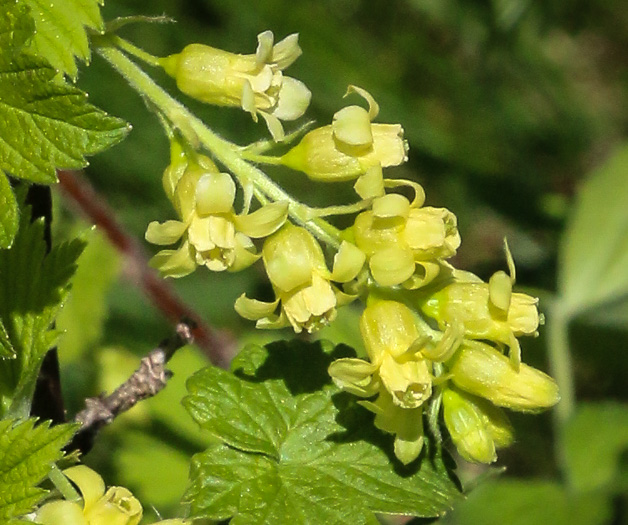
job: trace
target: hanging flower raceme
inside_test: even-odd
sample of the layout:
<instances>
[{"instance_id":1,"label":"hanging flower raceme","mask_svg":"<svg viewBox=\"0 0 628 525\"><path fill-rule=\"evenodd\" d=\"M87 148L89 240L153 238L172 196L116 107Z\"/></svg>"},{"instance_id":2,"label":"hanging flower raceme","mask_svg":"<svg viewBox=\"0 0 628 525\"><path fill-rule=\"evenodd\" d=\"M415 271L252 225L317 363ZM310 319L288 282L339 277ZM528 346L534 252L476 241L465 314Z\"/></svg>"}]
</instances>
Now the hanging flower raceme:
<instances>
[{"instance_id":1,"label":"hanging flower raceme","mask_svg":"<svg viewBox=\"0 0 628 525\"><path fill-rule=\"evenodd\" d=\"M368 305L360 318L360 329L370 361L354 358L339 359L330 365L329 372L335 383L341 388L360 397L378 396L376 400L359 402L376 414L375 425L380 429L395 435L395 454L404 463L409 463L419 455L423 445L422 412L426 402L432 394L432 362L422 353L429 341L418 332L414 315L409 308L395 301L377 301Z\"/></svg>"},{"instance_id":2,"label":"hanging flower raceme","mask_svg":"<svg viewBox=\"0 0 628 525\"><path fill-rule=\"evenodd\" d=\"M463 326L466 338L488 340L510 347L510 355L513 366L517 368L521 361L521 352L517 337L527 335L535 336L541 319L537 307L538 299L523 293L513 293L512 288L515 278L514 264L506 246L510 276L502 271L496 272L487 284L470 272L454 271L454 281L430 296L422 305L422 312L436 320L441 328L455 324Z\"/></svg>"},{"instance_id":3,"label":"hanging flower raceme","mask_svg":"<svg viewBox=\"0 0 628 525\"><path fill-rule=\"evenodd\" d=\"M62 471L77 487L82 497L82 502L63 500L50 501L39 508L35 516L35 522L44 525L137 525L141 521L143 513L142 506L129 490L123 487L111 487L105 491L105 485L101 476L91 469L82 465L78 465ZM161 525L187 525L189 521L181 519L170 519L157 522Z\"/></svg>"},{"instance_id":4,"label":"hanging flower raceme","mask_svg":"<svg viewBox=\"0 0 628 525\"><path fill-rule=\"evenodd\" d=\"M147 228L146 239L153 244L168 245L181 241L180 247L175 250L163 250L153 257L150 264L167 277L182 277L194 271L197 265L202 265L213 271L238 271L252 265L259 257L251 239L266 237L281 227L287 218L288 205L284 202L271 203L249 214L236 215L233 207L236 191L235 183L230 175L220 172L208 157L199 156L193 164L184 158L176 155L164 175L164 186L181 220L171 220L163 223L151 222Z\"/></svg>"},{"instance_id":5,"label":"hanging flower raceme","mask_svg":"<svg viewBox=\"0 0 628 525\"><path fill-rule=\"evenodd\" d=\"M442 267L442 261L454 255L460 244L456 215L443 208L423 207L424 195L419 185L416 196L412 203L403 195L391 193L375 199L371 209L360 214L356 219L352 229L356 245L367 255L372 277L380 286L391 286L403 284L407 288L414 289L426 285L438 275Z\"/></svg>"},{"instance_id":6,"label":"hanging flower raceme","mask_svg":"<svg viewBox=\"0 0 628 525\"><path fill-rule=\"evenodd\" d=\"M347 106L334 115L333 124L309 131L298 144L282 157L282 164L305 173L309 177L315 180L331 182L355 179L366 174L369 169L376 167L385 167L399 165L407 160L407 145L403 138L403 130L400 124L375 124L371 122L377 115L380 109L372 96L367 91L351 85L347 93L357 93L367 100L369 107L368 111L358 106ZM361 194L363 198L374 196Z\"/></svg>"},{"instance_id":7,"label":"hanging flower raceme","mask_svg":"<svg viewBox=\"0 0 628 525\"><path fill-rule=\"evenodd\" d=\"M254 120L260 115L264 118L274 139L281 140L284 134L281 122L294 120L302 116L309 105L311 93L303 83L295 79L283 75L283 71L293 63L302 53L298 43L298 34L292 34L275 45L272 31L266 31L258 35L258 46L255 54L249 55L235 54L201 44L190 44L179 53L160 60L161 65L168 74L175 78L179 89L185 94L207 103L223 106L240 107L251 114Z\"/></svg>"},{"instance_id":8,"label":"hanging flower raceme","mask_svg":"<svg viewBox=\"0 0 628 525\"><path fill-rule=\"evenodd\" d=\"M348 243L343 244L335 259L334 272L329 271L320 245L306 229L287 223L283 228L266 240L262 251L265 268L276 295L276 300L269 303L247 298L244 294L236 300L235 309L244 318L257 321L256 326L260 328L279 328L291 325L297 334L304 329L309 332L315 331L332 321L336 316L336 308L350 302L355 297L345 294L329 281L346 282L356 277L364 263L364 255L354 246Z\"/></svg>"}]
</instances>

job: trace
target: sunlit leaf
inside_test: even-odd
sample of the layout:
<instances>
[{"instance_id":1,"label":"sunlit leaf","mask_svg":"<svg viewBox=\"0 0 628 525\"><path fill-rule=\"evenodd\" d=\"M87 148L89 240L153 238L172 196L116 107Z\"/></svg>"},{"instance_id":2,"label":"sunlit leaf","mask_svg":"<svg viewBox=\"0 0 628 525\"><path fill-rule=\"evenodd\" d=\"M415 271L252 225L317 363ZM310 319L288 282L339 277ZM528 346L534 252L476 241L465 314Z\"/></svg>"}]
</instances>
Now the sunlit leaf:
<instances>
[{"instance_id":1,"label":"sunlit leaf","mask_svg":"<svg viewBox=\"0 0 628 525\"><path fill-rule=\"evenodd\" d=\"M392 459L392 439L375 429L367 411L349 401L350 397L337 391L325 371L333 358L355 354L347 348L295 342L248 348L235 361L234 367L237 375L212 367L199 371L188 382L189 395L183 402L200 426L220 439L221 443L194 457L191 473L191 486L185 497L191 503L193 515L219 519L232 518L231 524L260 523L377 523L374 512L423 516L442 515L459 495L457 487L443 461L443 457L432 443L420 460L406 467Z\"/></svg>"}]
</instances>

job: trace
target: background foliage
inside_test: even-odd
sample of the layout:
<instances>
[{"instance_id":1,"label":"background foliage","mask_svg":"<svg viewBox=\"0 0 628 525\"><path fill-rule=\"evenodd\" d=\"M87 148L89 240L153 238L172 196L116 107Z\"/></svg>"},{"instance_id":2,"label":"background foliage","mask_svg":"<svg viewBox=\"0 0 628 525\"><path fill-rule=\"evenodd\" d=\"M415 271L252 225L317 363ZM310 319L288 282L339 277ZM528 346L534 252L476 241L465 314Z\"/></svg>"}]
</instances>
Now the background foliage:
<instances>
[{"instance_id":1,"label":"background foliage","mask_svg":"<svg viewBox=\"0 0 628 525\"><path fill-rule=\"evenodd\" d=\"M470 487L478 475L490 477L444 521L448 523L628 523L627 470L628 415L625 379L628 368L627 232L628 155L626 151L628 73L626 59L628 12L622 2L611 0L531 2L527 0L325 0L233 2L214 0L156 0L151 2L108 0L103 18L136 14L173 16L176 25L130 25L122 34L157 55L168 55L195 40L246 53L254 51L256 34L270 28L280 37L298 30L305 57L295 63L290 73L305 82L314 93L310 116L322 123L329 122L349 82L367 88L381 104L381 122L402 122L410 145L410 161L393 175L417 180L424 185L431 205L446 206L457 214L463 241L456 264L485 278L504 265L500 239L507 234L518 268L518 284L541 296L541 308L549 313L549 323L537 340L523 342L527 361L546 370L552 306L558 304L565 325L570 325L572 359L579 407L560 435L553 433L550 415L514 418L518 443L501 453L498 465L507 467L505 475L461 465L458 473ZM169 331L163 318L128 282L134 280L120 256L95 232L82 258L73 296L91 308L66 309L58 325L72 334L72 326L91 327L80 340L65 338L60 348L69 408L80 399L117 386L137 365L133 355L143 354ZM173 487L184 489L189 457L209 444L181 407L185 377L205 364L205 358L193 348L178 352L171 364L176 375L164 392L130 412L105 433L85 462L98 468L111 484L127 485L144 504L166 514L180 499ZM103 61L96 57L89 68L81 67L78 86L90 93L90 102L134 124L127 141L92 159L86 174L113 206L125 227L140 239L149 221L171 219L159 178L168 161L168 144L155 119ZM275 334L257 334L231 308L240 292L264 294L261 276L254 271L228 275L199 272L173 284L205 319L238 334L238 344L264 342ZM264 126L252 127L247 114L186 103L231 140L244 144L265 134ZM277 170L276 176L287 189L314 203L329 199L328 189ZM347 309L324 336L356 345L355 313ZM81 228L66 208L57 209L56 239L67 237ZM351 192L348 184L345 192L333 190L339 201ZM156 72L163 85L173 87L173 83Z\"/></svg>"}]
</instances>

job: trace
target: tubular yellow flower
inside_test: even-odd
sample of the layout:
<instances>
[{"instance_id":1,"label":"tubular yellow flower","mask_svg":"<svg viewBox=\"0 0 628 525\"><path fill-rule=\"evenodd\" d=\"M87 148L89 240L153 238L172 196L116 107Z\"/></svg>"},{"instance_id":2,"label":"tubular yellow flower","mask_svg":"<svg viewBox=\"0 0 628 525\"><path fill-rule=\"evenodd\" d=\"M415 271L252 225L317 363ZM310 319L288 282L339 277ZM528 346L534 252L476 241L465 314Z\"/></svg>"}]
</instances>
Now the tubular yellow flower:
<instances>
[{"instance_id":1,"label":"tubular yellow flower","mask_svg":"<svg viewBox=\"0 0 628 525\"><path fill-rule=\"evenodd\" d=\"M492 347L484 343L473 341L466 341L462 346L449 365L449 370L452 382L460 389L484 398L499 406L522 412L534 412L548 408L556 404L560 399L557 385L554 379L540 371L525 364L521 363L518 371L512 367L507 357Z\"/></svg>"},{"instance_id":2,"label":"tubular yellow flower","mask_svg":"<svg viewBox=\"0 0 628 525\"><path fill-rule=\"evenodd\" d=\"M358 93L369 103L369 110L356 106L348 106L337 112L331 125L315 129L306 134L300 143L282 157L282 163L288 167L304 172L310 179L332 182L356 179L375 166L385 167L399 165L407 160L407 145L403 138L403 128L399 125L373 124L372 120L377 116L379 109L372 96L367 91L350 85L347 93Z\"/></svg>"},{"instance_id":3,"label":"tubular yellow flower","mask_svg":"<svg viewBox=\"0 0 628 525\"><path fill-rule=\"evenodd\" d=\"M438 275L443 260L454 255L460 243L460 238L455 215L444 208L421 207L422 200L410 203L406 197L398 194L388 194L374 200L372 210L366 211L357 216L353 228L356 245L368 256L371 274L377 283L383 286L392 286L401 284L411 289L426 285Z\"/></svg>"},{"instance_id":4,"label":"tubular yellow flower","mask_svg":"<svg viewBox=\"0 0 628 525\"><path fill-rule=\"evenodd\" d=\"M179 89L185 94L207 103L223 106L240 107L251 114L256 122L258 114L262 116L275 140L282 140L284 133L280 120L288 121L294 120L303 115L309 104L312 95L303 83L295 79L284 76L282 72L294 62L301 54L297 34L292 34L275 45L272 31L266 31L258 35L258 46L255 54L249 55L236 54L200 44L187 45L179 54L172 55L160 60L161 65L168 74L175 78Z\"/></svg>"},{"instance_id":5,"label":"tubular yellow flower","mask_svg":"<svg viewBox=\"0 0 628 525\"><path fill-rule=\"evenodd\" d=\"M321 247L311 234L303 228L288 224L266 240L262 251L264 264L277 298L274 302L268 303L247 298L244 294L236 300L235 309L242 317L257 321L256 326L260 328L278 328L291 325L298 334L304 329L309 332L315 331L332 321L336 315L336 308L353 299L330 284L331 274L327 268ZM280 305L280 314L274 313Z\"/></svg>"},{"instance_id":6,"label":"tubular yellow flower","mask_svg":"<svg viewBox=\"0 0 628 525\"><path fill-rule=\"evenodd\" d=\"M178 250L162 250L151 261L151 266L158 268L165 277L181 277L194 271L197 265L203 265L213 271L238 271L252 265L259 257L250 238L262 238L278 230L287 218L288 205L284 202L271 203L250 214L236 215L233 208L236 191L235 183L230 175L218 172L213 163L204 161L205 157L201 157L198 165L188 165L181 171L179 159L165 171L164 186L172 189L171 199L180 218L178 221L154 222L150 223L146 232L146 239L153 244L168 245L183 240Z\"/></svg>"},{"instance_id":7,"label":"tubular yellow flower","mask_svg":"<svg viewBox=\"0 0 628 525\"><path fill-rule=\"evenodd\" d=\"M483 339L490 340L509 346L513 365L517 368L521 362L520 347L516 337L526 335L536 335L540 320L537 305L539 300L524 293L512 293L512 280L503 272L498 272L491 277L489 283L485 283L475 276L466 272L456 272L455 281L432 295L421 307L423 312L437 321L441 329L452 324L462 325L466 337L473 339Z\"/></svg>"},{"instance_id":8,"label":"tubular yellow flower","mask_svg":"<svg viewBox=\"0 0 628 525\"><path fill-rule=\"evenodd\" d=\"M470 462L491 463L497 459L496 449L510 445L513 440L513 430L504 412L483 399L471 395L453 388L446 388L443 395L444 422L458 451L463 458Z\"/></svg>"}]
</instances>

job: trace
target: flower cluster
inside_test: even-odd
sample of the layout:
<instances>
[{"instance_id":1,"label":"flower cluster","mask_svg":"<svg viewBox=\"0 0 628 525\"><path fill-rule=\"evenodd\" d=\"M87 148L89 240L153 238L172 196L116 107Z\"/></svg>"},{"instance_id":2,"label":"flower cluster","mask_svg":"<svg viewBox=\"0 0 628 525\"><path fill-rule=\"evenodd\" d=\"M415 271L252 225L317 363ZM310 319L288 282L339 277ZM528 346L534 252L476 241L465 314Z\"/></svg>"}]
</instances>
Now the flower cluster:
<instances>
[{"instance_id":1,"label":"flower cluster","mask_svg":"<svg viewBox=\"0 0 628 525\"><path fill-rule=\"evenodd\" d=\"M61 499L54 500L46 503L38 509L34 518L36 523L43 525L136 525L140 523L143 513L142 506L129 490L123 487L111 487L105 491L105 485L101 476L91 469L81 464L64 470L63 474L76 485L82 498L82 503ZM187 525L190 521L182 519L169 519L160 521L154 525Z\"/></svg>"},{"instance_id":2,"label":"flower cluster","mask_svg":"<svg viewBox=\"0 0 628 525\"><path fill-rule=\"evenodd\" d=\"M395 454L404 464L412 461L420 454L423 444L423 413L435 390L434 386L439 385L443 398L445 424L460 454L467 460L488 463L496 459L495 449L510 444L512 440L512 431L502 407L518 411L535 411L550 407L559 400L555 381L542 372L521 363L517 371L505 356L496 348L486 343L469 340L449 330L438 341L421 328L417 313L401 302L375 299L366 308L360 320L361 332L369 360L347 358L338 360L331 364L328 372L339 387L362 398L375 398L359 402L376 414L375 426L395 435ZM436 376L436 363L445 370L440 376Z\"/></svg>"},{"instance_id":3,"label":"flower cluster","mask_svg":"<svg viewBox=\"0 0 628 525\"><path fill-rule=\"evenodd\" d=\"M408 150L401 125L375 123L380 108L368 91L351 85L347 91L365 99L368 109L353 104L337 111L330 124L307 131L296 144L278 156L266 156L259 153L276 145L259 144L235 150L244 160L279 165L304 173L312 181L326 183L352 181L360 202L316 210L291 199L268 178L253 182L250 174L258 169L232 174L246 190L241 214L234 212L236 185L231 174L221 173L206 156L188 154L174 142L172 161L164 175L164 187L180 220L149 224L146 239L159 245L181 241L179 249L161 251L152 261L165 275L179 277L202 265L214 271L243 269L261 258L276 297L266 302L240 295L235 304L236 312L265 329L290 327L296 332L314 332L333 321L340 307L358 298L367 302L359 324L367 355L362 358L343 358L332 363L328 371L338 387L361 398L360 404L375 414L375 426L394 435L394 452L401 462L410 463L420 455L424 440L424 418L430 406L430 428L434 428L440 406L446 429L462 458L487 464L496 460L496 450L513 442L513 432L503 409L531 412L549 408L559 400L556 383L548 375L522 363L519 337L536 335L541 319L535 298L513 291L516 269L506 246L509 274L497 271L487 282L450 264L461 242L455 214L444 208L425 206L425 190L416 182L385 178L383 170L406 163ZM284 137L280 121L301 117L311 98L306 86L281 74L301 53L295 34L273 46L272 32L259 35L256 55L240 56L196 43L160 62L183 92L211 104L238 106L265 119L276 141ZM320 218L337 213L356 214L350 226L342 232ZM251 197L255 196L262 207L249 214ZM330 251L326 253L319 241L327 242ZM297 131L285 141L301 135Z\"/></svg>"}]
</instances>

